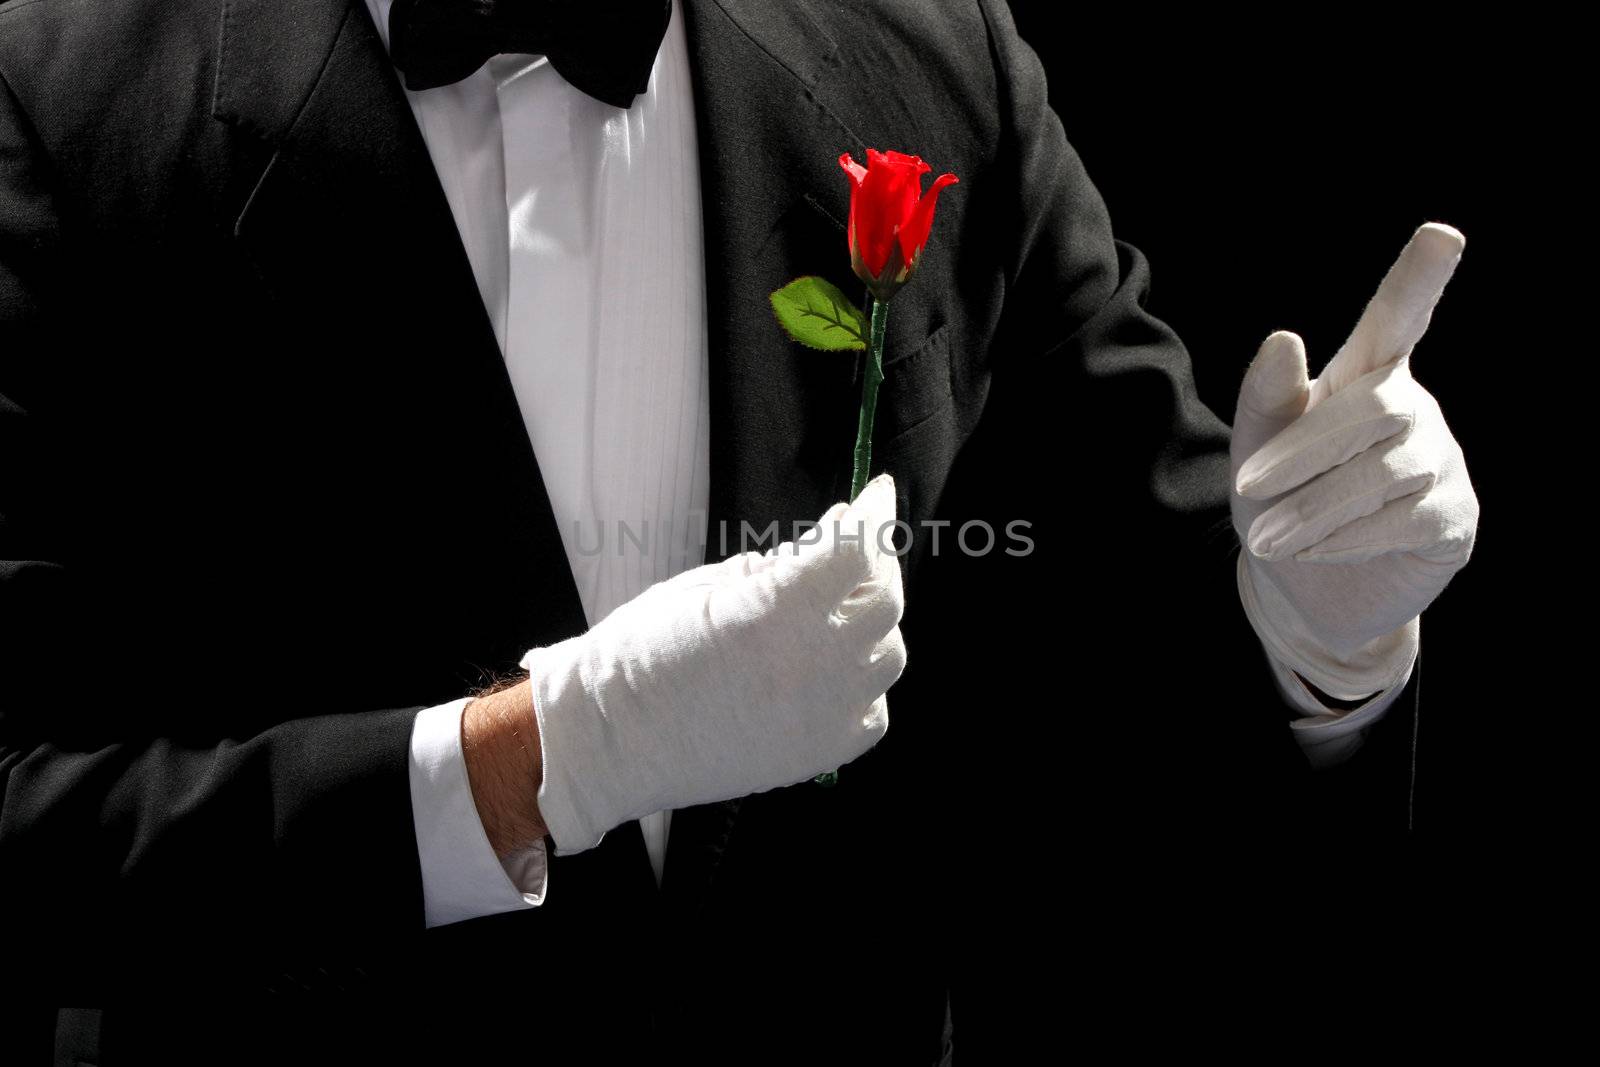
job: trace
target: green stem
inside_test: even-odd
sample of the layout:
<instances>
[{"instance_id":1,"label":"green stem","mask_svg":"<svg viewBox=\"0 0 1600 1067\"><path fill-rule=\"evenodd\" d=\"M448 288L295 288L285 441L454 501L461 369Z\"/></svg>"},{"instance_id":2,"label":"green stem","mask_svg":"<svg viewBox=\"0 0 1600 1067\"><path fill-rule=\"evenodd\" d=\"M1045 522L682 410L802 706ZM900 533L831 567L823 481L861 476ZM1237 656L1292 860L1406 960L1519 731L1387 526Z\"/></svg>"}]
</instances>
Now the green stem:
<instances>
[{"instance_id":1,"label":"green stem","mask_svg":"<svg viewBox=\"0 0 1600 1067\"><path fill-rule=\"evenodd\" d=\"M869 479L871 459L871 443L878 391L883 379L882 359L887 313L887 303L873 298L871 306L870 339L865 370L857 438L855 443L853 475L850 496L852 502L859 496ZM835 770L815 777L812 781L824 786L837 785L839 771Z\"/></svg>"},{"instance_id":2,"label":"green stem","mask_svg":"<svg viewBox=\"0 0 1600 1067\"><path fill-rule=\"evenodd\" d=\"M879 386L883 380L882 359L887 313L887 302L874 299L871 306L870 340L864 379L859 423L854 455L854 466L850 500L854 501L865 486L870 476L872 434Z\"/></svg>"}]
</instances>

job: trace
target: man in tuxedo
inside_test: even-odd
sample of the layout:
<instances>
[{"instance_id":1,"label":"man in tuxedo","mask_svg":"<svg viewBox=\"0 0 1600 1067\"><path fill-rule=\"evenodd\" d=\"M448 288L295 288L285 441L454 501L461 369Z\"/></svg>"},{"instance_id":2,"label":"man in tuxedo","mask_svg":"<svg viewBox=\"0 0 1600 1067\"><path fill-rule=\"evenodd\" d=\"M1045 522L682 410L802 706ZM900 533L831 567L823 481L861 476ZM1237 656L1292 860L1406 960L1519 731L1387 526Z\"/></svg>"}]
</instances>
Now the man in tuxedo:
<instances>
[{"instance_id":1,"label":"man in tuxedo","mask_svg":"<svg viewBox=\"0 0 1600 1067\"><path fill-rule=\"evenodd\" d=\"M409 1051L506 1056L573 1043L592 1056L688 1049L704 1059L839 1055L933 1064L952 1052L975 929L1055 936L1040 890L1067 854L1091 893L1108 861L1180 878L1187 849L1404 830L1409 744L1420 613L1469 553L1477 513L1454 442L1405 365L1461 248L1447 227L1420 230L1338 357L1312 382L1297 337L1275 333L1248 366L1233 432L1196 398L1182 343L1143 307L1148 264L1112 235L1103 204L1045 100L1044 75L1001 4L588 3L545 11L383 0L18 1L0 7L0 435L4 450L0 852L7 931L52 1002L123 1004L146 988L161 1000L134 1011L42 1011L6 1039L92 1062ZM893 301L874 463L887 477L844 507L859 371L849 359L794 347L772 323L765 294L803 273L851 288L841 151L910 150L955 172L915 279ZM195 1005L198 991L300 993L349 990L330 1046L293 1020ZM906 556L828 531L833 520L910 526ZM821 520L818 537L749 546L740 533ZM617 529L637 518L663 534L646 548ZM844 763L832 789L809 778Z\"/></svg>"}]
</instances>

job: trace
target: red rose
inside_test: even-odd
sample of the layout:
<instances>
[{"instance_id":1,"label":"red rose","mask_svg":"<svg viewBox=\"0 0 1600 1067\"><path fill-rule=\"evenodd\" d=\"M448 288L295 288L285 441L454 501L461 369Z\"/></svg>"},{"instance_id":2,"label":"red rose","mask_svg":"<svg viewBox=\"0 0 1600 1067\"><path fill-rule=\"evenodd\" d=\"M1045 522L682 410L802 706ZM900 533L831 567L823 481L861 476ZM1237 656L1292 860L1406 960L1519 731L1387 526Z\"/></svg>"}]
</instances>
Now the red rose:
<instances>
[{"instance_id":1,"label":"red rose","mask_svg":"<svg viewBox=\"0 0 1600 1067\"><path fill-rule=\"evenodd\" d=\"M891 151L885 153L867 149L868 166L859 166L847 152L840 157L840 164L852 181L849 215L849 243L853 270L870 287L877 300L887 300L911 275L929 235L939 191L959 179L949 172L938 177L924 195L921 191L921 176L932 168L917 156Z\"/></svg>"}]
</instances>

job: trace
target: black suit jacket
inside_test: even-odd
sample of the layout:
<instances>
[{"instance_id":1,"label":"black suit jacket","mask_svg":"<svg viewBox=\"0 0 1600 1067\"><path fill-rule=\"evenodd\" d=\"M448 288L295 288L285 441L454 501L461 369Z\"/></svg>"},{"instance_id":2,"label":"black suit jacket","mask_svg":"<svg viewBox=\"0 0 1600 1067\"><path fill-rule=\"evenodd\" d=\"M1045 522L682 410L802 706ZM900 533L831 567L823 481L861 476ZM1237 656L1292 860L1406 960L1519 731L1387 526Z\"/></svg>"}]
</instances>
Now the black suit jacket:
<instances>
[{"instance_id":1,"label":"black suit jacket","mask_svg":"<svg viewBox=\"0 0 1600 1067\"><path fill-rule=\"evenodd\" d=\"M580 632L584 619L520 414L452 218L397 81L361 0L18 0L0 7L0 653L0 883L7 942L36 995L52 1003L155 1002L58 1029L110 1063L121 1054L210 1060L483 1042L524 1054L568 1040L763 1061L806 1051L926 1063L1032 1018L1021 1003L1000 1009L974 980L996 944L1053 950L1127 929L1150 893L1205 897L1220 857L1282 856L1300 829L1405 830L1413 699L1404 696L1353 762L1323 775L1307 770L1232 585L1236 540L1227 519L1227 426L1197 400L1186 349L1144 306L1150 273L1139 251L1114 239L1103 204L1046 100L1043 72L999 1L850 4L682 0L694 75L704 193L712 386L712 556L739 550L714 532L813 518L846 494L859 382L855 361L794 346L771 321L765 294L798 274L819 273L854 293L843 237L849 191L837 155L897 147L953 172L919 276L893 301L874 463L896 475L900 515L917 530L906 569L908 668L891 695L891 731L830 790L808 784L677 813L660 892L633 823L587 854L555 859L542 908L425 932L406 769L413 715L510 671L525 649ZM329 1044L310 1043L284 1003L325 988L352 992ZM977 519L999 531L997 551L973 556L953 547L959 527ZM3 1040L48 1048L59 1019L44 1009ZM1035 545L1024 558L1003 553L1014 520Z\"/></svg>"}]
</instances>

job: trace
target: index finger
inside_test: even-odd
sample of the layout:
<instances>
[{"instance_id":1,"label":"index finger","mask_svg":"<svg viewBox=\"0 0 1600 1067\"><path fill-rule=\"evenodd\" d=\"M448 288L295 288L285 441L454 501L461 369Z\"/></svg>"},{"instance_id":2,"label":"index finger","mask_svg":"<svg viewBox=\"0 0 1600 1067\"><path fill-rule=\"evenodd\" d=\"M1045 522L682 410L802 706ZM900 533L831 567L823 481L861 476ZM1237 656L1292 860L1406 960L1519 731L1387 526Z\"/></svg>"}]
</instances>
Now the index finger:
<instances>
[{"instance_id":1,"label":"index finger","mask_svg":"<svg viewBox=\"0 0 1600 1067\"><path fill-rule=\"evenodd\" d=\"M1315 382L1309 407L1366 374L1396 360L1407 358L1426 330L1435 307L1454 272L1464 249L1465 237L1458 229L1442 223L1430 222L1418 228L1387 273L1348 339Z\"/></svg>"}]
</instances>

